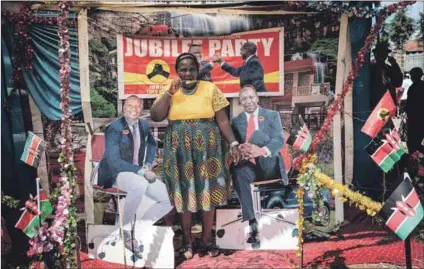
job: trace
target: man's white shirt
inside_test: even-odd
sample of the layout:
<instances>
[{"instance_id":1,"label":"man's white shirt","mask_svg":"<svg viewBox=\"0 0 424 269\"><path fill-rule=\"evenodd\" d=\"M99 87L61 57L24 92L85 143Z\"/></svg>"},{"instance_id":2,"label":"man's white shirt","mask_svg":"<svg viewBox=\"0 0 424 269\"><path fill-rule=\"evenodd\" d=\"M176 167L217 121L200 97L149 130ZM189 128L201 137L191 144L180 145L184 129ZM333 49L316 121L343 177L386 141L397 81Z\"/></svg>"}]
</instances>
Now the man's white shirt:
<instances>
[{"instance_id":1,"label":"man's white shirt","mask_svg":"<svg viewBox=\"0 0 424 269\"><path fill-rule=\"evenodd\" d=\"M251 113L252 114L254 115L255 131L259 129L258 121L259 107L252 113L244 112L246 116L247 120L248 123L249 121ZM265 157L270 157L271 155L271 154L270 150L266 147L264 147L267 153ZM247 61L250 57L246 60L247 63Z\"/></svg>"},{"instance_id":2,"label":"man's white shirt","mask_svg":"<svg viewBox=\"0 0 424 269\"><path fill-rule=\"evenodd\" d=\"M412 84L412 80L408 78L406 79L404 79L402 85L402 89L403 87L404 91L402 95L401 100L407 100L407 93L409 88Z\"/></svg>"}]
</instances>

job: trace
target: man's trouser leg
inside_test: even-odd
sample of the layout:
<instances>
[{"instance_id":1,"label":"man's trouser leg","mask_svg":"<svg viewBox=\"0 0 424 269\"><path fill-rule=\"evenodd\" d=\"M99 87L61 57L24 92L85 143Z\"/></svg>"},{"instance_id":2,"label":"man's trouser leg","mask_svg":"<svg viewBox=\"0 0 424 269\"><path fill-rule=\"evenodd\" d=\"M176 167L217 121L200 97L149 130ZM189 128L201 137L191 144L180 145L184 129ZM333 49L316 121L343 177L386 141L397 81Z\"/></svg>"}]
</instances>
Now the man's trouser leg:
<instances>
[{"instance_id":1,"label":"man's trouser leg","mask_svg":"<svg viewBox=\"0 0 424 269\"><path fill-rule=\"evenodd\" d=\"M170 202L169 197L166 186L162 181L157 180L153 183L148 185L145 195L151 199L156 202L145 212L146 213L142 216L142 220L150 221L154 223L166 215L173 208Z\"/></svg>"},{"instance_id":2,"label":"man's trouser leg","mask_svg":"<svg viewBox=\"0 0 424 269\"><path fill-rule=\"evenodd\" d=\"M123 215L123 221L124 227L134 221L134 217L141 202L147 190L149 184L147 180L140 176L134 173L130 172L122 172L118 174L117 181L117 187L121 190L127 193L126 197L124 210ZM122 212L119 213L122 214Z\"/></svg>"},{"instance_id":3,"label":"man's trouser leg","mask_svg":"<svg viewBox=\"0 0 424 269\"><path fill-rule=\"evenodd\" d=\"M234 183L234 188L241 204L243 217L243 221L251 220L255 218L253 207L253 200L252 200L250 184L255 181L256 177L255 171L253 165L248 164L247 161L243 161L243 163L232 168Z\"/></svg>"},{"instance_id":4,"label":"man's trouser leg","mask_svg":"<svg viewBox=\"0 0 424 269\"><path fill-rule=\"evenodd\" d=\"M260 175L260 180L269 180L274 179L281 178L281 175L279 165L279 160L277 156L269 158L262 157L260 158L256 158L256 165L251 163L247 161L244 161L239 165L233 167L232 170L234 181L234 188L242 205L243 221L250 220L255 218L253 206L253 200L251 194L251 189L250 184L257 180L257 175Z\"/></svg>"}]
</instances>

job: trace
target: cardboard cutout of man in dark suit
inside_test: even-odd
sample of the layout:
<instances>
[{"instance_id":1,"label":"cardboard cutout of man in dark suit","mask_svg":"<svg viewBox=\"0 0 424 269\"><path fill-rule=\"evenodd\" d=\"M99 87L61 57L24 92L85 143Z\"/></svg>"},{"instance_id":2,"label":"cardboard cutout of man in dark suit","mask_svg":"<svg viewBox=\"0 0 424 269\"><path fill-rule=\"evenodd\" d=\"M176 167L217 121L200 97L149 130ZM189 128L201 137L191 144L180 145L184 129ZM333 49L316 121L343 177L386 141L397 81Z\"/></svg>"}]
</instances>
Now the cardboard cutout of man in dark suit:
<instances>
[{"instance_id":1,"label":"cardboard cutout of man in dark suit","mask_svg":"<svg viewBox=\"0 0 424 269\"><path fill-rule=\"evenodd\" d=\"M265 109L258 105L259 98L254 87L250 85L247 85L240 90L240 102L245 110L232 120L232 127L235 135L240 145L244 160L237 165L232 166L232 170L234 182L234 187L242 206L243 221L249 221L250 231L247 243L259 243L258 236L258 225L254 214L252 198L250 188L250 183L260 180L282 179L284 184L288 184L288 180L282 155L280 152L284 145L283 129L280 118L280 114L276 111Z\"/></svg>"},{"instance_id":2,"label":"cardboard cutout of man in dark suit","mask_svg":"<svg viewBox=\"0 0 424 269\"><path fill-rule=\"evenodd\" d=\"M240 78L240 88L242 88L246 85L251 85L255 88L257 92L266 92L264 81L264 70L262 65L259 59L256 55L257 47L255 43L251 42L247 42L242 45L240 52L241 56L245 62L241 67L235 68L229 64L223 61L221 57L214 57L213 61L221 63L221 68L233 76Z\"/></svg>"}]
</instances>

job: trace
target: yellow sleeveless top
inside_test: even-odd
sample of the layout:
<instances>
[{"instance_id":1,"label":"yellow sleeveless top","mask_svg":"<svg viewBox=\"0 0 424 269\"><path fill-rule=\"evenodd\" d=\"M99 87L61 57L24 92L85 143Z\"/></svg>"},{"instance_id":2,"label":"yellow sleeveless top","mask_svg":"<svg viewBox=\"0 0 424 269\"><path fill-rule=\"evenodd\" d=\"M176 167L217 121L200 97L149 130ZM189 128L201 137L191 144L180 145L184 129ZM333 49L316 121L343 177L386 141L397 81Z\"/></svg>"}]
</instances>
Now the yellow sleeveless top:
<instances>
[{"instance_id":1,"label":"yellow sleeveless top","mask_svg":"<svg viewBox=\"0 0 424 269\"><path fill-rule=\"evenodd\" d=\"M213 83L205 81L199 81L197 89L195 93L191 95L187 95L180 91L176 92L172 97L168 117L169 120L180 120L213 118L216 112L229 105L229 103L222 92ZM170 84L162 88L160 95L156 100L160 98L169 90Z\"/></svg>"}]
</instances>

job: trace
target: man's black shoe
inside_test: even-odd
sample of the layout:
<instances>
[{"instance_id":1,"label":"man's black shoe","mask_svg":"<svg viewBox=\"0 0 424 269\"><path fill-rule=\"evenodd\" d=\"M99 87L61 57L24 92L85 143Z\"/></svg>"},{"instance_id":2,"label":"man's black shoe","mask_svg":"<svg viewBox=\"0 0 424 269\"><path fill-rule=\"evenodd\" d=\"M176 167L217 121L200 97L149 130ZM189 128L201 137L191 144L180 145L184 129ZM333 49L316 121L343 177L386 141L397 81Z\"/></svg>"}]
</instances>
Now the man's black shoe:
<instances>
[{"instance_id":1,"label":"man's black shoe","mask_svg":"<svg viewBox=\"0 0 424 269\"><path fill-rule=\"evenodd\" d=\"M257 230L253 230L253 231L249 233L249 236L247 240L247 243L252 244L258 244L260 243L259 236L259 232Z\"/></svg>"}]
</instances>

